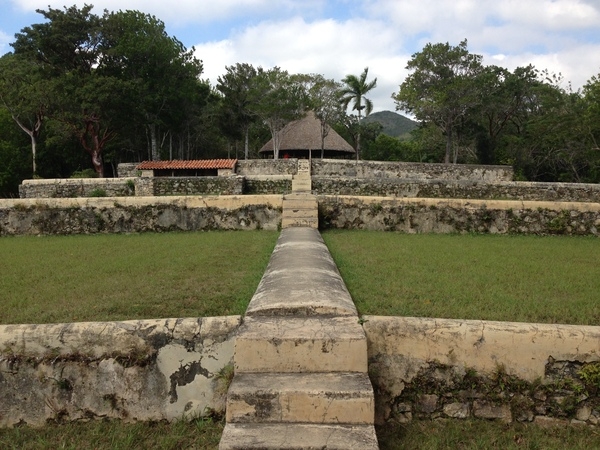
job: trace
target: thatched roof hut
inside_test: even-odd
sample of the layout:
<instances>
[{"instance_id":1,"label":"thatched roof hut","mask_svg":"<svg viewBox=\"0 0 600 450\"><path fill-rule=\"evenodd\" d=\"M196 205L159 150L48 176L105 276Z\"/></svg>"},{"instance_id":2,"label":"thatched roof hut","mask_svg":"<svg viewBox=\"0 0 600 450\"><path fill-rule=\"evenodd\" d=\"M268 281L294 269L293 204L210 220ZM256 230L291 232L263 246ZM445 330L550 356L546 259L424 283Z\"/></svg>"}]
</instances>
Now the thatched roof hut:
<instances>
[{"instance_id":1,"label":"thatched roof hut","mask_svg":"<svg viewBox=\"0 0 600 450\"><path fill-rule=\"evenodd\" d=\"M322 154L321 122L311 110L304 118L291 122L280 131L281 141L279 152L279 157L284 158L288 157L293 158L320 158ZM345 158L350 157L356 153L353 147L336 132L333 128L329 127L328 132L324 140L324 158ZM274 152L272 138L259 151L260 154L267 157L273 157Z\"/></svg>"}]
</instances>

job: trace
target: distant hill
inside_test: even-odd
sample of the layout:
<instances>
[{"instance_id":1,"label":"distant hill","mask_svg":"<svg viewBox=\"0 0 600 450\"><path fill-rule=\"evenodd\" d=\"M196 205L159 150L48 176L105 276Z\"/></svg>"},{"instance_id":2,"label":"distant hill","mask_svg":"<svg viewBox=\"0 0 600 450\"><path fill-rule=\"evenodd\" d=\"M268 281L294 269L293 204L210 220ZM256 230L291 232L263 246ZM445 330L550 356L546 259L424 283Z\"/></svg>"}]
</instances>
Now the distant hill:
<instances>
[{"instance_id":1,"label":"distant hill","mask_svg":"<svg viewBox=\"0 0 600 450\"><path fill-rule=\"evenodd\" d=\"M373 113L363 119L363 122L368 123L376 122L381 124L383 128L382 132L387 135L394 137L401 137L408 134L413 130L418 127L419 123L408 118L400 114L390 111L382 111L380 112Z\"/></svg>"}]
</instances>

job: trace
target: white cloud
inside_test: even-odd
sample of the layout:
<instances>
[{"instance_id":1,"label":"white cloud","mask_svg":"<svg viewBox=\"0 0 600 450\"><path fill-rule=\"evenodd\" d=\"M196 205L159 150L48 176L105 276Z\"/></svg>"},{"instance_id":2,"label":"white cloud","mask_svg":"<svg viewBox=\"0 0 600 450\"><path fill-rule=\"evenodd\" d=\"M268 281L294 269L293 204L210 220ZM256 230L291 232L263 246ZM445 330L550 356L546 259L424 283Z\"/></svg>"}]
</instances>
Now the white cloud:
<instances>
[{"instance_id":1,"label":"white cloud","mask_svg":"<svg viewBox=\"0 0 600 450\"><path fill-rule=\"evenodd\" d=\"M224 0L214 1L180 0L176 2L157 0L92 0L97 15L104 9L137 9L158 16L188 47L195 46L197 56L204 61L204 75L214 83L225 70L225 66L245 62L268 68L277 65L291 72L318 73L340 81L347 73L360 74L368 65L370 77L378 77L378 86L371 94L376 110L395 108L390 96L406 76L405 66L412 54L421 50L426 43L448 42L454 46L467 37L469 51L484 55L484 63L501 65L511 69L529 64L563 75L577 89L600 71L600 0L360 0ZM65 0L12 0L12 4L30 13L36 8L62 8ZM0 31L0 52L10 50L7 45L10 39ZM89 1L71 0L80 6Z\"/></svg>"},{"instance_id":2,"label":"white cloud","mask_svg":"<svg viewBox=\"0 0 600 450\"><path fill-rule=\"evenodd\" d=\"M241 63L248 63L266 68L278 66L292 73L320 73L329 78L340 80L350 73L359 75L365 67L369 66L369 79L378 77L378 86L369 97L375 102L375 110L395 108L390 96L398 87L405 75L404 69L408 57L400 48L401 39L393 29L386 28L378 21L352 20L340 23L330 19L308 23L299 17L285 21L271 21L258 24L233 35L226 40L195 45L197 57L204 61L204 75L215 83L218 76L225 72L225 66Z\"/></svg>"}]
</instances>

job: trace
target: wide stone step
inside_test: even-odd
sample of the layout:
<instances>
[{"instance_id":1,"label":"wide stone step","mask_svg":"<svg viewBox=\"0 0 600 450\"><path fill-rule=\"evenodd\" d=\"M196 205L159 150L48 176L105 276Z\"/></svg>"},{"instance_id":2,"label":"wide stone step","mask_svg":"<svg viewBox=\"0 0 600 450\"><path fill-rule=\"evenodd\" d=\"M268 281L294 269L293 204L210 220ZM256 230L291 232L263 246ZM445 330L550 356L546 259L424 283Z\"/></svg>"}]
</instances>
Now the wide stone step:
<instances>
[{"instance_id":1,"label":"wide stone step","mask_svg":"<svg viewBox=\"0 0 600 450\"><path fill-rule=\"evenodd\" d=\"M292 181L292 190L293 192L300 191L310 192L312 188L312 183L310 178L303 179L299 179L295 178Z\"/></svg>"},{"instance_id":2,"label":"wide stone step","mask_svg":"<svg viewBox=\"0 0 600 450\"><path fill-rule=\"evenodd\" d=\"M318 209L308 209L288 208L284 208L282 215L282 218L318 218Z\"/></svg>"},{"instance_id":3,"label":"wide stone step","mask_svg":"<svg viewBox=\"0 0 600 450\"><path fill-rule=\"evenodd\" d=\"M370 425L325 425L303 424L252 424L228 423L224 430L219 447L220 450L264 449L291 450L320 450L324 449L331 450L352 450L356 449L373 450L379 449L374 427Z\"/></svg>"},{"instance_id":4,"label":"wide stone step","mask_svg":"<svg viewBox=\"0 0 600 450\"><path fill-rule=\"evenodd\" d=\"M367 347L366 336L356 317L290 317L257 316L245 318L236 338L234 363L236 373L255 372L273 373L306 372L367 372Z\"/></svg>"},{"instance_id":5,"label":"wide stone step","mask_svg":"<svg viewBox=\"0 0 600 450\"><path fill-rule=\"evenodd\" d=\"M296 198L284 198L282 202L282 207L284 211L287 209L295 209L314 210L318 210L318 205L317 201L313 198L307 197L298 197Z\"/></svg>"},{"instance_id":6,"label":"wide stone step","mask_svg":"<svg viewBox=\"0 0 600 450\"><path fill-rule=\"evenodd\" d=\"M282 218L282 223L281 225L282 229L297 227L307 227L315 229L318 229L318 219L314 218L308 218L286 219Z\"/></svg>"},{"instance_id":7,"label":"wide stone step","mask_svg":"<svg viewBox=\"0 0 600 450\"><path fill-rule=\"evenodd\" d=\"M367 373L347 373L263 374L252 374L242 373L235 376L227 394L227 422L271 422L373 424L374 418L374 400L372 387Z\"/></svg>"}]
</instances>

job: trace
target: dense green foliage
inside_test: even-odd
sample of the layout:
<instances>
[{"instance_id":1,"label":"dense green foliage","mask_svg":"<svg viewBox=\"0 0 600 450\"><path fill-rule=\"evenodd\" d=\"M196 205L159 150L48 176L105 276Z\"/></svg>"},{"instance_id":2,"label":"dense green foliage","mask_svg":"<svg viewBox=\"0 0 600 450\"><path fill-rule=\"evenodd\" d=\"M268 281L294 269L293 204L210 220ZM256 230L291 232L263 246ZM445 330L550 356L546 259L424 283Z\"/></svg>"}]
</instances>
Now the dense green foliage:
<instances>
[{"instance_id":1,"label":"dense green foliage","mask_svg":"<svg viewBox=\"0 0 600 450\"><path fill-rule=\"evenodd\" d=\"M377 79L368 80L368 67L359 75L347 75L340 83L317 74L291 74L278 67L266 69L242 63L227 67L215 86L201 79L203 66L191 50L166 33L165 25L156 17L136 11L93 13L90 5L38 10L45 21L23 28L12 44L13 52L0 57L0 175L0 196L18 196L18 183L26 177L66 177L93 167L98 176L113 176L118 163L154 159L259 158L259 150L270 137L275 141L274 157L278 157L279 130L311 109L321 121L322 140L332 127L357 150L357 158L368 159L513 165L518 179L538 181L600 182L600 78L592 77L578 93L564 87L561 78L530 66L509 70L495 66L484 66L482 56L469 53L466 40L455 46L448 44L428 44L407 62L410 73L393 96L399 108L411 113L419 122L419 128L409 133L390 130L387 120L363 120L374 106L367 96L376 86Z\"/></svg>"},{"instance_id":2,"label":"dense green foliage","mask_svg":"<svg viewBox=\"0 0 600 450\"><path fill-rule=\"evenodd\" d=\"M532 66L518 67L512 72L502 67L484 66L482 56L469 53L466 40L455 47L445 44L427 44L423 50L413 55L407 66L411 73L400 86L398 93L394 94L398 109L413 113L427 132L415 136L417 140L429 139L424 146L432 156L438 154L434 148L445 147L445 161L469 163L512 165L519 179L537 181L600 182L600 111L599 104L600 80L594 76L578 93L564 87L561 76L538 70ZM437 133L439 137L432 142L431 138Z\"/></svg>"}]
</instances>

